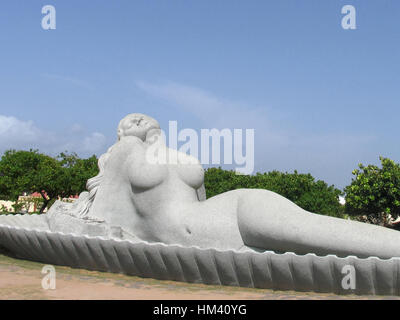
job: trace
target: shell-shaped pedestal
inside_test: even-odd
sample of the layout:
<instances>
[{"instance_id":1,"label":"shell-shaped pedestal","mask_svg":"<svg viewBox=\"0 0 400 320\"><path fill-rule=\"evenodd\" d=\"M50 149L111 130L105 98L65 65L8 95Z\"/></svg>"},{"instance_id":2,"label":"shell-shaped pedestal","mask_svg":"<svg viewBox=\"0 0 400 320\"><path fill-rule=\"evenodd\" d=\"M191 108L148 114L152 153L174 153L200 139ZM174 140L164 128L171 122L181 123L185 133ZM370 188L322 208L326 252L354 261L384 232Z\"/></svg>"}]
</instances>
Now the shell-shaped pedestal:
<instances>
[{"instance_id":1,"label":"shell-shaped pedestal","mask_svg":"<svg viewBox=\"0 0 400 320\"><path fill-rule=\"evenodd\" d=\"M268 251L262 253L252 252L224 251L158 243L136 242L129 241L51 232L46 228L45 216L10 216L0 216L0 247L20 258L51 264L131 275L166 280L173 280L185 282L286 290L325 292L343 294L399 295L400 273L400 257L384 260L374 257L363 259L352 256L341 258L333 255L317 256L313 254L299 255L292 253L279 254ZM354 289L346 285L348 278L354 276Z\"/></svg>"}]
</instances>

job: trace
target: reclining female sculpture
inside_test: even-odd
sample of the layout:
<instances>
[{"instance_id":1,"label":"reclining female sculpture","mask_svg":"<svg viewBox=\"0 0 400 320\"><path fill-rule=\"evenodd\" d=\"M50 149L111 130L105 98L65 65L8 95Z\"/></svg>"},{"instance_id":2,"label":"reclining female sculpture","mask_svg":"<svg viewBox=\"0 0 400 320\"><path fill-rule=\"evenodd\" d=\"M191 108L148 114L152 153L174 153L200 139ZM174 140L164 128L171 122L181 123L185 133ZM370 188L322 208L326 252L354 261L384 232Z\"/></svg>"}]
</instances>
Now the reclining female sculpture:
<instances>
[{"instance_id":1,"label":"reclining female sculpture","mask_svg":"<svg viewBox=\"0 0 400 320\"><path fill-rule=\"evenodd\" d=\"M18 257L48 263L162 279L252 287L323 292L400 295L400 233L386 228L307 212L285 198L271 191L260 189L236 189L205 200L204 171L198 160L186 154L167 148L157 121L143 114L131 114L121 120L118 129L118 140L99 160L99 175L88 180L87 188L74 203L56 202L45 215L12 215L0 216L0 251L12 252ZM351 270L350 265L354 268L357 286L352 292L342 285L343 270Z\"/></svg>"},{"instance_id":2,"label":"reclining female sculpture","mask_svg":"<svg viewBox=\"0 0 400 320\"><path fill-rule=\"evenodd\" d=\"M159 123L154 119L142 114L130 114L121 121L118 128L118 140L100 160L100 175L88 181L89 194L82 195L84 205L74 214L79 217L100 221L105 221L108 225L121 227L130 239L137 238L144 241L207 248L285 252L289 251L299 254L314 253L318 255L334 254L340 256L354 255L358 257L376 256L382 258L400 257L400 232L358 222L320 215L305 211L287 199L271 191L260 189L238 189L221 194L201 202L197 191L203 186L204 172L198 160L190 156L167 148L161 138Z\"/></svg>"}]
</instances>

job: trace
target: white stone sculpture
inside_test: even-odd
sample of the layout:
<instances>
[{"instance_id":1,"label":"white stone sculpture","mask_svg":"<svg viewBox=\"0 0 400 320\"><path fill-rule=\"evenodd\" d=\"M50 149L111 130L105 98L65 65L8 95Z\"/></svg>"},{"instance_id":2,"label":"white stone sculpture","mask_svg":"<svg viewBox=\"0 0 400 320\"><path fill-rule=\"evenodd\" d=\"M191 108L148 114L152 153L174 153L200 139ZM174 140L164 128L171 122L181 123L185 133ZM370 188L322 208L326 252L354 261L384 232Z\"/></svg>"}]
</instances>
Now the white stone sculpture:
<instances>
[{"instance_id":1,"label":"white stone sculpture","mask_svg":"<svg viewBox=\"0 0 400 320\"><path fill-rule=\"evenodd\" d=\"M141 114L131 114L122 119L118 127L118 141L99 160L100 174L88 181L88 192L83 192L75 203L56 202L44 217L0 217L0 244L11 252L18 252L21 257L29 258L23 239L35 239L36 243L44 243L30 258L47 262L46 258L41 257L41 251L49 251L57 260L62 246L71 255L85 256L86 262L65 259L59 264L64 264L152 277L209 283L227 284L305 290L340 291L340 267L347 263L355 266L364 273L358 293L385 293L398 294L399 284L392 270L399 270L400 257L399 232L385 228L352 221L315 214L305 211L289 200L271 191L258 189L240 189L224 193L206 200L204 186L204 171L198 160L190 156L168 148L162 138L158 122L151 117ZM135 266L136 262L144 263L143 253L149 267L155 270L149 276L143 268ZM183 275L185 267L198 269L197 274ZM376 280L385 279L386 287L380 290ZM224 276L230 273L234 269L235 279L223 280ZM207 269L210 256L215 263L213 271ZM275 267L282 277L274 280L272 275ZM100 251L105 260L101 262L99 257ZM91 254L92 260L82 253Z\"/></svg>"},{"instance_id":2,"label":"white stone sculpture","mask_svg":"<svg viewBox=\"0 0 400 320\"><path fill-rule=\"evenodd\" d=\"M377 256L381 258L400 257L399 232L385 228L354 221L319 215L305 211L289 200L271 191L260 189L241 189L227 192L200 202L197 191L202 187L204 180L204 171L198 160L186 154L169 149L161 138L159 124L154 118L141 114L130 114L121 121L118 127L118 140L100 159L100 174L88 182L89 195L85 192L74 206L80 210L69 212L79 218L84 218L93 223L103 221L111 228L120 228L127 238L137 238L144 241L187 246L198 246L202 248L234 249L234 250L253 249L259 251L272 250L278 252L292 251L299 254L313 253L321 255L330 254L341 256L355 255L359 257ZM54 227L67 225L64 220L60 225L55 220Z\"/></svg>"}]
</instances>

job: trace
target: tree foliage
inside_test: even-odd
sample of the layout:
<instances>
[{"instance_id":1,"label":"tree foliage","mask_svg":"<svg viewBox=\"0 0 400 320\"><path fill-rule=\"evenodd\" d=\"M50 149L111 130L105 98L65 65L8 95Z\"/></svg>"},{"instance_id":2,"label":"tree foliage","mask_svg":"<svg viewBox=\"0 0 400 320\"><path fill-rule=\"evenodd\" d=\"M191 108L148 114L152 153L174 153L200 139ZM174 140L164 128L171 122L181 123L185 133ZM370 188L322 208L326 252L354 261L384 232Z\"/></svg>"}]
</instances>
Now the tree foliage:
<instances>
[{"instance_id":1,"label":"tree foliage","mask_svg":"<svg viewBox=\"0 0 400 320\"><path fill-rule=\"evenodd\" d=\"M359 168L352 172L354 176L350 185L345 188L346 198L346 202L345 209L346 213L353 215L375 215L390 214L395 219L400 213L400 165L387 158L380 157L381 164L381 168L375 165L364 166L363 164L359 164Z\"/></svg>"},{"instance_id":2,"label":"tree foliage","mask_svg":"<svg viewBox=\"0 0 400 320\"><path fill-rule=\"evenodd\" d=\"M255 188L271 190L287 198L306 210L311 212L334 216L341 216L343 211L338 198L342 192L333 186L328 186L325 182L320 180L316 181L310 174L300 174L296 171L293 173L283 173L278 171L274 171L266 173L258 173L255 175L238 175L233 171L224 170L220 168L208 168L205 173L205 183L207 198L224 192L241 188Z\"/></svg>"},{"instance_id":3,"label":"tree foliage","mask_svg":"<svg viewBox=\"0 0 400 320\"><path fill-rule=\"evenodd\" d=\"M38 150L23 151L9 150L5 152L0 161L0 192L1 198L11 200L17 202L20 195L24 192L31 193L36 192L41 194L43 199L43 204L39 212L42 212L53 201L59 197L64 198L76 195L85 189L86 180L98 173L97 162L97 158L93 156L87 159L81 159L75 154L62 153L55 158L49 156L38 152Z\"/></svg>"}]
</instances>

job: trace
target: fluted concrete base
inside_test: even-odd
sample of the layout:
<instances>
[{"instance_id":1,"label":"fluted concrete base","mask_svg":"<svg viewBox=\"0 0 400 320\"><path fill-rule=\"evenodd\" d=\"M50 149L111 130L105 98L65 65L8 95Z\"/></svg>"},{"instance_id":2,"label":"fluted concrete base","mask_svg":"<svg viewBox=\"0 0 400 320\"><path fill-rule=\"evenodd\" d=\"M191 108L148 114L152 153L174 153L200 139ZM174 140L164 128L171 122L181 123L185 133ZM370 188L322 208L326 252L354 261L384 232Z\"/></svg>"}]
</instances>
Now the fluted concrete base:
<instances>
[{"instance_id":1,"label":"fluted concrete base","mask_svg":"<svg viewBox=\"0 0 400 320\"><path fill-rule=\"evenodd\" d=\"M131 275L166 280L173 280L185 282L286 290L326 292L344 294L400 295L400 257L384 260L373 257L362 259L351 256L342 259L334 255L318 256L313 254L299 255L292 253L277 254L269 251L261 253L253 252L224 251L158 243L134 242L126 240L109 239L51 232L47 230L37 217L36 230L21 226L21 217L12 217L14 223L5 224L0 219L0 246L11 252L20 258L51 264ZM346 290L345 277L354 266L355 288Z\"/></svg>"}]
</instances>

